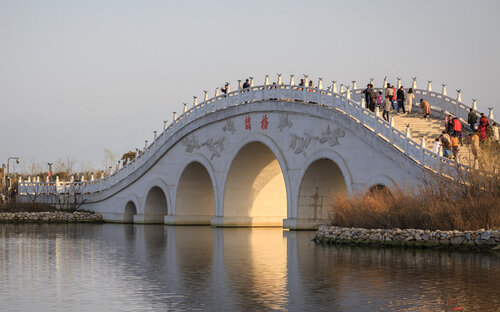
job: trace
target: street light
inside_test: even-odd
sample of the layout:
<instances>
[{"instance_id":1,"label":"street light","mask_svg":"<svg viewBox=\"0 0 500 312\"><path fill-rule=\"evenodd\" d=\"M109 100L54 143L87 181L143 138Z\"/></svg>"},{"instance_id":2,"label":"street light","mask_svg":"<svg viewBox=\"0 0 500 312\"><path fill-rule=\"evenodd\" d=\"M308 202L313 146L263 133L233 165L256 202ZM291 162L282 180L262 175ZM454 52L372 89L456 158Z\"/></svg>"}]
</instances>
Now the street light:
<instances>
[{"instance_id":1,"label":"street light","mask_svg":"<svg viewBox=\"0 0 500 312\"><path fill-rule=\"evenodd\" d=\"M53 163L48 163L49 170L48 175L49 181L50 183L50 178L52 175L52 167Z\"/></svg>"},{"instance_id":2,"label":"street light","mask_svg":"<svg viewBox=\"0 0 500 312\"><path fill-rule=\"evenodd\" d=\"M10 180L11 181L9 176L10 174L9 169L10 171L10 160L16 160L16 163L19 164L20 162L19 157L9 157L7 163L7 177L6 182L9 182L7 183L6 184L6 191L8 194L11 184Z\"/></svg>"}]
</instances>

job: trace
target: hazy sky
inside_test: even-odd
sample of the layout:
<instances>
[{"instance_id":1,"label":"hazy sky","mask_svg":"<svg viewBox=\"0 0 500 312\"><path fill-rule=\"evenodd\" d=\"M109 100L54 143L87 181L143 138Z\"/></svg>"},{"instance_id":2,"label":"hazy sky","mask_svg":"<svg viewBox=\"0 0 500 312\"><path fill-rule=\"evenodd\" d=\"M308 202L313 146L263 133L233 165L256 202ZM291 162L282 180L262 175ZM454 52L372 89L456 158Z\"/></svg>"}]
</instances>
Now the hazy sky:
<instances>
[{"instance_id":1,"label":"hazy sky","mask_svg":"<svg viewBox=\"0 0 500 312\"><path fill-rule=\"evenodd\" d=\"M500 1L400 1L166 1L88 0L84 1L0 0L0 163L6 163L8 156L19 156L26 165L31 162L46 163L69 157L80 163L90 162L97 168L102 167L103 149L107 148L120 154L144 145L144 140L151 140L154 130L160 130L165 119L171 121L173 111L182 111L182 102L192 103L193 94L201 97L205 88L212 95L215 88L230 80L235 88L237 79L254 76L258 84L262 83L265 74L283 73L286 82L289 74L309 74L316 82L318 77L350 84L350 80L358 80L358 85L366 84L369 77L375 77L375 84L380 86L385 75L391 83L402 77L404 86L409 86L412 76L418 76L418 87L426 87L426 80L433 80L433 90L441 91L441 83L447 83L449 95L455 96L455 89L462 89L463 101L470 106L472 98L477 98L479 109L484 111L493 106L500 117L500 105L496 97L500 83Z\"/></svg>"}]
</instances>

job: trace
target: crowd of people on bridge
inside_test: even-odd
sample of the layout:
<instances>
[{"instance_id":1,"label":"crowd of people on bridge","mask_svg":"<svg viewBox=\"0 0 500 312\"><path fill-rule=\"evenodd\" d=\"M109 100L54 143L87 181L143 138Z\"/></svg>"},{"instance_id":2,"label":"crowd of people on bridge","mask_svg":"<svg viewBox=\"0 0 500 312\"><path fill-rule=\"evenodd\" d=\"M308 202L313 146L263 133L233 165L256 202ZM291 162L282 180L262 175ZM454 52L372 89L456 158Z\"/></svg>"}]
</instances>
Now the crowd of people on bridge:
<instances>
[{"instance_id":1,"label":"crowd of people on bridge","mask_svg":"<svg viewBox=\"0 0 500 312\"><path fill-rule=\"evenodd\" d=\"M492 124L482 112L478 118L477 113L471 108L468 115L469 133L464 141L462 130L463 128L460 119L452 115L446 115L444 119L444 129L439 137L435 139L432 149L434 153L439 154L441 150L444 157L454 159L458 161L458 154L459 150L465 143L469 145L470 152L472 153L474 163L478 162L481 165L483 151L487 149L499 149L499 127L494 121Z\"/></svg>"}]
</instances>

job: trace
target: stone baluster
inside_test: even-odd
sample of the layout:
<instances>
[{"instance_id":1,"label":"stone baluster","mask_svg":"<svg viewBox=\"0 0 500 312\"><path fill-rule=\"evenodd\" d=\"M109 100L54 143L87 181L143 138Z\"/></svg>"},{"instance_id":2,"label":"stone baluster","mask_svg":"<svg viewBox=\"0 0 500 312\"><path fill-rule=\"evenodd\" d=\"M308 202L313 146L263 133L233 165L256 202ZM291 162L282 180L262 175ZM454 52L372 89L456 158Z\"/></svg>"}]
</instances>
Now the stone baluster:
<instances>
[{"instance_id":1,"label":"stone baluster","mask_svg":"<svg viewBox=\"0 0 500 312\"><path fill-rule=\"evenodd\" d=\"M477 111L477 99L473 99L472 108L474 111Z\"/></svg>"},{"instance_id":2,"label":"stone baluster","mask_svg":"<svg viewBox=\"0 0 500 312\"><path fill-rule=\"evenodd\" d=\"M323 78L319 78L318 81L318 89L323 89Z\"/></svg>"},{"instance_id":3,"label":"stone baluster","mask_svg":"<svg viewBox=\"0 0 500 312\"><path fill-rule=\"evenodd\" d=\"M457 106L459 102L460 103L462 100L461 94L461 90L460 89L456 90L457 92L457 97L456 99L458 103L457 102Z\"/></svg>"},{"instance_id":4,"label":"stone baluster","mask_svg":"<svg viewBox=\"0 0 500 312\"><path fill-rule=\"evenodd\" d=\"M383 88L386 89L387 87L387 77L384 77L383 84Z\"/></svg>"},{"instance_id":5,"label":"stone baluster","mask_svg":"<svg viewBox=\"0 0 500 312\"><path fill-rule=\"evenodd\" d=\"M416 83L417 77L412 77L412 89L415 89L413 90L417 89L417 81Z\"/></svg>"},{"instance_id":6,"label":"stone baluster","mask_svg":"<svg viewBox=\"0 0 500 312\"><path fill-rule=\"evenodd\" d=\"M401 79L402 78L397 78L397 89L398 89L402 86Z\"/></svg>"},{"instance_id":7,"label":"stone baluster","mask_svg":"<svg viewBox=\"0 0 500 312\"><path fill-rule=\"evenodd\" d=\"M73 183L74 181L74 176L72 175L70 179L70 182Z\"/></svg>"},{"instance_id":8,"label":"stone baluster","mask_svg":"<svg viewBox=\"0 0 500 312\"><path fill-rule=\"evenodd\" d=\"M198 104L197 97L198 96L193 96L193 107L195 110Z\"/></svg>"},{"instance_id":9,"label":"stone baluster","mask_svg":"<svg viewBox=\"0 0 500 312\"><path fill-rule=\"evenodd\" d=\"M423 137L421 139L420 149L421 147L421 160L420 160L422 167L424 164L425 155L426 143L426 139L427 138Z\"/></svg>"},{"instance_id":10,"label":"stone baluster","mask_svg":"<svg viewBox=\"0 0 500 312\"><path fill-rule=\"evenodd\" d=\"M30 183L31 183L31 176L28 176L27 178L27 182Z\"/></svg>"},{"instance_id":11,"label":"stone baluster","mask_svg":"<svg viewBox=\"0 0 500 312\"><path fill-rule=\"evenodd\" d=\"M432 90L432 84L431 86L432 81L428 81L427 91L431 92Z\"/></svg>"},{"instance_id":12,"label":"stone baluster","mask_svg":"<svg viewBox=\"0 0 500 312\"><path fill-rule=\"evenodd\" d=\"M376 106L375 109L375 115L376 117L380 117L380 111L379 106ZM376 126L376 128L375 131L377 128Z\"/></svg>"},{"instance_id":13,"label":"stone baluster","mask_svg":"<svg viewBox=\"0 0 500 312\"><path fill-rule=\"evenodd\" d=\"M282 85L282 75L278 73L277 74L277 85Z\"/></svg>"},{"instance_id":14,"label":"stone baluster","mask_svg":"<svg viewBox=\"0 0 500 312\"><path fill-rule=\"evenodd\" d=\"M494 116L493 107L490 107L489 110L489 114L488 118L491 120L495 119L494 118Z\"/></svg>"},{"instance_id":15,"label":"stone baluster","mask_svg":"<svg viewBox=\"0 0 500 312\"><path fill-rule=\"evenodd\" d=\"M304 74L303 73L304 79L304 86L307 87L308 85L308 75ZM305 88L304 89L305 91Z\"/></svg>"},{"instance_id":16,"label":"stone baluster","mask_svg":"<svg viewBox=\"0 0 500 312\"><path fill-rule=\"evenodd\" d=\"M219 93L219 89L217 88L215 88L214 96L214 100L215 110L217 110L218 99Z\"/></svg>"},{"instance_id":17,"label":"stone baluster","mask_svg":"<svg viewBox=\"0 0 500 312\"><path fill-rule=\"evenodd\" d=\"M337 93L338 91L337 87L337 83L336 81L332 81L332 91L333 93Z\"/></svg>"},{"instance_id":18,"label":"stone baluster","mask_svg":"<svg viewBox=\"0 0 500 312\"><path fill-rule=\"evenodd\" d=\"M90 181L93 181L91 182L95 181L95 179L94 174L91 174Z\"/></svg>"},{"instance_id":19,"label":"stone baluster","mask_svg":"<svg viewBox=\"0 0 500 312\"><path fill-rule=\"evenodd\" d=\"M267 86L269 85L269 75L265 75L265 80L264 85Z\"/></svg>"},{"instance_id":20,"label":"stone baluster","mask_svg":"<svg viewBox=\"0 0 500 312\"><path fill-rule=\"evenodd\" d=\"M446 84L442 84L442 94L443 96L447 96L447 91Z\"/></svg>"},{"instance_id":21,"label":"stone baluster","mask_svg":"<svg viewBox=\"0 0 500 312\"><path fill-rule=\"evenodd\" d=\"M250 87L253 87L254 85L254 77L249 77L250 79Z\"/></svg>"},{"instance_id":22,"label":"stone baluster","mask_svg":"<svg viewBox=\"0 0 500 312\"><path fill-rule=\"evenodd\" d=\"M85 176L83 175L81 175L81 179L80 177L81 182L85 182ZM117 162L120 163L120 161Z\"/></svg>"},{"instance_id":23,"label":"stone baluster","mask_svg":"<svg viewBox=\"0 0 500 312\"><path fill-rule=\"evenodd\" d=\"M208 91L207 90L203 90L204 94L204 99L205 105L208 100Z\"/></svg>"},{"instance_id":24,"label":"stone baluster","mask_svg":"<svg viewBox=\"0 0 500 312\"><path fill-rule=\"evenodd\" d=\"M173 112L173 123L176 123L177 121L177 113L175 112Z\"/></svg>"},{"instance_id":25,"label":"stone baluster","mask_svg":"<svg viewBox=\"0 0 500 312\"><path fill-rule=\"evenodd\" d=\"M239 79L237 80L238 82L238 91L240 92L242 90L242 86L241 81L243 80Z\"/></svg>"},{"instance_id":26,"label":"stone baluster","mask_svg":"<svg viewBox=\"0 0 500 312\"><path fill-rule=\"evenodd\" d=\"M369 82L373 87L374 83L374 78L373 77L369 79Z\"/></svg>"},{"instance_id":27,"label":"stone baluster","mask_svg":"<svg viewBox=\"0 0 500 312\"><path fill-rule=\"evenodd\" d=\"M49 176L46 176L46 183L49 183Z\"/></svg>"},{"instance_id":28,"label":"stone baluster","mask_svg":"<svg viewBox=\"0 0 500 312\"><path fill-rule=\"evenodd\" d=\"M36 183L40 183L40 180L39 176L36 176Z\"/></svg>"},{"instance_id":29,"label":"stone baluster","mask_svg":"<svg viewBox=\"0 0 500 312\"><path fill-rule=\"evenodd\" d=\"M340 84L340 94L343 94L344 92L344 85L342 84Z\"/></svg>"},{"instance_id":30,"label":"stone baluster","mask_svg":"<svg viewBox=\"0 0 500 312\"><path fill-rule=\"evenodd\" d=\"M346 93L347 91L346 96L347 99L351 99L351 93L349 87L346 87L347 90Z\"/></svg>"},{"instance_id":31,"label":"stone baluster","mask_svg":"<svg viewBox=\"0 0 500 312\"><path fill-rule=\"evenodd\" d=\"M231 91L230 83L228 83L227 86L227 93L228 95Z\"/></svg>"},{"instance_id":32,"label":"stone baluster","mask_svg":"<svg viewBox=\"0 0 500 312\"><path fill-rule=\"evenodd\" d=\"M57 175L55 180L56 186L60 185L59 175L58 177Z\"/></svg>"},{"instance_id":33,"label":"stone baluster","mask_svg":"<svg viewBox=\"0 0 500 312\"><path fill-rule=\"evenodd\" d=\"M362 108L366 107L366 103L365 98L363 95L361 98L361 107L364 107Z\"/></svg>"},{"instance_id":34,"label":"stone baluster","mask_svg":"<svg viewBox=\"0 0 500 312\"><path fill-rule=\"evenodd\" d=\"M354 93L357 88L357 84L356 81L352 81L352 85L353 91Z\"/></svg>"},{"instance_id":35,"label":"stone baluster","mask_svg":"<svg viewBox=\"0 0 500 312\"><path fill-rule=\"evenodd\" d=\"M295 85L294 80L294 76L292 73L290 76L290 86L294 86Z\"/></svg>"},{"instance_id":36,"label":"stone baluster","mask_svg":"<svg viewBox=\"0 0 500 312\"><path fill-rule=\"evenodd\" d=\"M165 131L167 128L167 121L163 121L163 125L164 123L163 128Z\"/></svg>"},{"instance_id":37,"label":"stone baluster","mask_svg":"<svg viewBox=\"0 0 500 312\"><path fill-rule=\"evenodd\" d=\"M406 127L405 140L405 154L408 155L409 145L409 141L411 138L411 131L409 126Z\"/></svg>"},{"instance_id":38,"label":"stone baluster","mask_svg":"<svg viewBox=\"0 0 500 312\"><path fill-rule=\"evenodd\" d=\"M155 130L153 131L154 135L154 141L156 141L157 137L157 131Z\"/></svg>"},{"instance_id":39,"label":"stone baluster","mask_svg":"<svg viewBox=\"0 0 500 312\"><path fill-rule=\"evenodd\" d=\"M183 115L186 116L187 114L187 103L183 102Z\"/></svg>"}]
</instances>

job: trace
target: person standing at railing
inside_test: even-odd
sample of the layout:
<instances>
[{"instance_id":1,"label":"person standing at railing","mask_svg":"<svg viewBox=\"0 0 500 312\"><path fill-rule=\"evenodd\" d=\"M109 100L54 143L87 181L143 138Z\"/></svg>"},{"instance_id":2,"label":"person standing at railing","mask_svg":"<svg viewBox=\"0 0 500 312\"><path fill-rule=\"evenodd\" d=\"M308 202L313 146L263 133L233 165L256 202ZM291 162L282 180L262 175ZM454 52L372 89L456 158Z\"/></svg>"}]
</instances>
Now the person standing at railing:
<instances>
[{"instance_id":1,"label":"person standing at railing","mask_svg":"<svg viewBox=\"0 0 500 312\"><path fill-rule=\"evenodd\" d=\"M225 86L220 88L221 92L225 95L223 96L226 96L229 88L229 84L230 83L226 82Z\"/></svg>"},{"instance_id":2,"label":"person standing at railing","mask_svg":"<svg viewBox=\"0 0 500 312\"><path fill-rule=\"evenodd\" d=\"M382 115L383 119L389 122L389 111L390 113L392 103L391 98L389 95L387 95L383 106L383 113Z\"/></svg>"},{"instance_id":3,"label":"person standing at railing","mask_svg":"<svg viewBox=\"0 0 500 312\"><path fill-rule=\"evenodd\" d=\"M450 136L445 132L447 131L443 131L440 137L443 149L443 157L449 158L449 156L451 153L451 140Z\"/></svg>"},{"instance_id":4,"label":"person standing at railing","mask_svg":"<svg viewBox=\"0 0 500 312\"><path fill-rule=\"evenodd\" d=\"M387 84L385 96L387 97L388 96L390 97L392 109L395 109L394 104L392 101L395 95L395 88L394 90L388 82Z\"/></svg>"},{"instance_id":5,"label":"person standing at railing","mask_svg":"<svg viewBox=\"0 0 500 312\"><path fill-rule=\"evenodd\" d=\"M376 101L376 105L381 108L382 108L383 98L381 90L380 92L379 90L377 96Z\"/></svg>"},{"instance_id":6,"label":"person standing at railing","mask_svg":"<svg viewBox=\"0 0 500 312\"><path fill-rule=\"evenodd\" d=\"M242 88L244 89L248 89L250 86L249 79L246 79L244 83L243 84Z\"/></svg>"},{"instance_id":7,"label":"person standing at railing","mask_svg":"<svg viewBox=\"0 0 500 312\"><path fill-rule=\"evenodd\" d=\"M436 138L433 144L432 151L433 153L438 155L440 154L440 150L442 146L441 142L440 142L439 138Z\"/></svg>"},{"instance_id":8,"label":"person standing at railing","mask_svg":"<svg viewBox=\"0 0 500 312\"><path fill-rule=\"evenodd\" d=\"M405 100L405 110L407 114L410 114L412 109L413 100L415 96L412 88L409 88L406 95Z\"/></svg>"},{"instance_id":9,"label":"person standing at railing","mask_svg":"<svg viewBox=\"0 0 500 312\"><path fill-rule=\"evenodd\" d=\"M367 88L361 92L363 93L365 98L365 103L367 109L369 107L370 99L370 94L369 96L370 90L370 84L367 84Z\"/></svg>"},{"instance_id":10,"label":"person standing at railing","mask_svg":"<svg viewBox=\"0 0 500 312\"><path fill-rule=\"evenodd\" d=\"M392 86L393 94L392 102L393 102L392 108L395 109L395 107L397 104L397 99L396 88L393 84Z\"/></svg>"},{"instance_id":11,"label":"person standing at railing","mask_svg":"<svg viewBox=\"0 0 500 312\"><path fill-rule=\"evenodd\" d=\"M451 137L451 145L453 154L455 161L459 162L458 161L458 157L459 145L459 139L457 135L455 134L454 133Z\"/></svg>"},{"instance_id":12,"label":"person standing at railing","mask_svg":"<svg viewBox=\"0 0 500 312\"><path fill-rule=\"evenodd\" d=\"M404 106L405 96L405 94L403 86L401 86L397 91L397 101L398 105L397 110L398 115L400 113L400 109L404 112L402 113L406 113Z\"/></svg>"},{"instance_id":13,"label":"person standing at railing","mask_svg":"<svg viewBox=\"0 0 500 312\"><path fill-rule=\"evenodd\" d=\"M447 115L449 116L445 117L445 128L447 132L447 133L451 135L453 133L454 125L454 119L453 115Z\"/></svg>"},{"instance_id":14,"label":"person standing at railing","mask_svg":"<svg viewBox=\"0 0 500 312\"><path fill-rule=\"evenodd\" d=\"M473 108L470 108L470 111L468 115L468 121L471 131L475 131L475 125L477 121L477 115L474 111Z\"/></svg>"},{"instance_id":15,"label":"person standing at railing","mask_svg":"<svg viewBox=\"0 0 500 312\"><path fill-rule=\"evenodd\" d=\"M461 147L463 145L462 136L462 125L459 119L455 117L453 120L453 134L457 136L459 139Z\"/></svg>"},{"instance_id":16,"label":"person standing at railing","mask_svg":"<svg viewBox=\"0 0 500 312\"><path fill-rule=\"evenodd\" d=\"M497 124L497 123L494 122L492 125L493 135L494 142L499 142L500 136L499 132L499 128Z\"/></svg>"},{"instance_id":17,"label":"person standing at railing","mask_svg":"<svg viewBox=\"0 0 500 312\"><path fill-rule=\"evenodd\" d=\"M424 119L430 116L430 104L426 101L424 99L420 99L420 105L422 109L423 117Z\"/></svg>"},{"instance_id":18,"label":"person standing at railing","mask_svg":"<svg viewBox=\"0 0 500 312\"><path fill-rule=\"evenodd\" d=\"M372 84L370 84L369 93L369 109L373 112L375 112L376 101L377 95L374 89Z\"/></svg>"}]
</instances>

